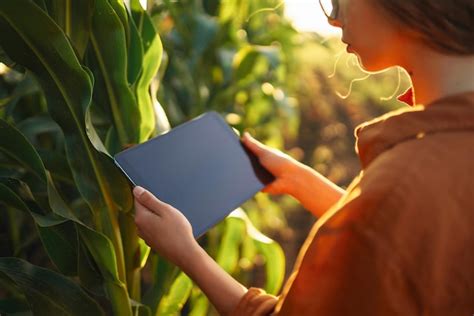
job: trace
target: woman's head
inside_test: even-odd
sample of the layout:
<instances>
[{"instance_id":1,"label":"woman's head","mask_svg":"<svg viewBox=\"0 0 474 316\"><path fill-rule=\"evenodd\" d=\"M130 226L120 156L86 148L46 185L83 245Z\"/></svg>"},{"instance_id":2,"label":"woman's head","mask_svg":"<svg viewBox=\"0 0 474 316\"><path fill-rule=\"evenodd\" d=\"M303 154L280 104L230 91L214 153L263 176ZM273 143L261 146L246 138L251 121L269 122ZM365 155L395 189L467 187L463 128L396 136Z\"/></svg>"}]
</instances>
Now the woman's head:
<instances>
[{"instance_id":1,"label":"woman's head","mask_svg":"<svg viewBox=\"0 0 474 316\"><path fill-rule=\"evenodd\" d=\"M474 55L474 0L418 0L414 1L400 0L371 0L387 12L393 19L404 27L408 28L422 40L425 44L433 49L445 54L460 55Z\"/></svg>"},{"instance_id":2,"label":"woman's head","mask_svg":"<svg viewBox=\"0 0 474 316\"><path fill-rule=\"evenodd\" d=\"M333 12L329 20L332 25L342 28L343 32L343 41L349 45L349 50L355 51L359 55L362 65L368 70L377 71L395 65L403 64L403 59L410 44L415 44L419 47L425 47L442 54L451 55L474 55L474 25L472 19L474 15L474 0L418 0L414 1L400 0L332 0L333 7L338 12Z\"/></svg>"}]
</instances>

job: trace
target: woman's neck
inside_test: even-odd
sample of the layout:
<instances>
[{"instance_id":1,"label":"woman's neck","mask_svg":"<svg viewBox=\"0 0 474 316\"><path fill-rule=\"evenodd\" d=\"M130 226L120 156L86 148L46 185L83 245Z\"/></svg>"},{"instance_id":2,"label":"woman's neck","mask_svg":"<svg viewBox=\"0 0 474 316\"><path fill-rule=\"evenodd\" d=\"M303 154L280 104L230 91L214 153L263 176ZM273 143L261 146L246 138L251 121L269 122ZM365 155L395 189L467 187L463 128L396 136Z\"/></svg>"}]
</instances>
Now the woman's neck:
<instances>
[{"instance_id":1,"label":"woman's neck","mask_svg":"<svg viewBox=\"0 0 474 316\"><path fill-rule=\"evenodd\" d=\"M408 72L411 78L415 94L415 100L417 104L421 104L428 105L434 101L443 97L469 91L474 91L474 56L453 56L443 55L426 48L418 48L415 54L411 54L412 59L407 61L404 67Z\"/></svg>"}]
</instances>

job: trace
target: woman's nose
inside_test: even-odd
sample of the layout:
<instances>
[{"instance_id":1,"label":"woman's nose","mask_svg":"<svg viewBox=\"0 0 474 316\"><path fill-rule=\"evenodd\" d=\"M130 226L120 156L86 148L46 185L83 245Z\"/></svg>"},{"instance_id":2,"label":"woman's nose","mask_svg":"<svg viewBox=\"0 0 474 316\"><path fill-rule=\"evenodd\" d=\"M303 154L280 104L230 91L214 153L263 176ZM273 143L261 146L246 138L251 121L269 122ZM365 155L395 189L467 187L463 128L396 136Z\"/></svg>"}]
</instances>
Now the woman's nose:
<instances>
[{"instance_id":1,"label":"woman's nose","mask_svg":"<svg viewBox=\"0 0 474 316\"><path fill-rule=\"evenodd\" d=\"M336 27L342 28L342 23L339 19L335 18L328 18L328 22L331 26Z\"/></svg>"}]
</instances>

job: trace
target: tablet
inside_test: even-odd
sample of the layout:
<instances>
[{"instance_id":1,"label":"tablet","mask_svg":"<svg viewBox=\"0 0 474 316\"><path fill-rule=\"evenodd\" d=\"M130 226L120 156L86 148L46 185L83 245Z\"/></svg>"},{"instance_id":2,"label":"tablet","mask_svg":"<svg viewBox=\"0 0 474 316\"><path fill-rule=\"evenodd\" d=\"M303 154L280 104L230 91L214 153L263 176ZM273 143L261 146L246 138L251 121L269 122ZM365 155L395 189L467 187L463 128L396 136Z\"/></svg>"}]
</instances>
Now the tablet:
<instances>
[{"instance_id":1,"label":"tablet","mask_svg":"<svg viewBox=\"0 0 474 316\"><path fill-rule=\"evenodd\" d=\"M182 212L192 225L193 233L196 238L200 236L224 218L231 212L253 196L275 178L270 173L262 167L258 160L240 141L239 137L217 112L208 112L171 130L167 133L135 146L119 153L114 156L115 162L134 185L142 186L151 192L161 200L173 206Z\"/></svg>"}]
</instances>

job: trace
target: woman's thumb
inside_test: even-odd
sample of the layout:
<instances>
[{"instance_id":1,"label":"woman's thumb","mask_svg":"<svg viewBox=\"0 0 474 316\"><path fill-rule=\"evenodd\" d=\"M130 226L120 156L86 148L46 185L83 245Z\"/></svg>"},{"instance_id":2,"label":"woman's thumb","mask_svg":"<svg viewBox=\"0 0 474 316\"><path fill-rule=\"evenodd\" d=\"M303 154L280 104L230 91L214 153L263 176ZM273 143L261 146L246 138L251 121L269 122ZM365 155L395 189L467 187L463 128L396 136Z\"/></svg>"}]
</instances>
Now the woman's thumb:
<instances>
[{"instance_id":1,"label":"woman's thumb","mask_svg":"<svg viewBox=\"0 0 474 316\"><path fill-rule=\"evenodd\" d=\"M245 132L243 136L243 142L246 147L252 151L255 155L259 156L266 151L265 145L261 143L255 139L247 132Z\"/></svg>"},{"instance_id":2,"label":"woman's thumb","mask_svg":"<svg viewBox=\"0 0 474 316\"><path fill-rule=\"evenodd\" d=\"M157 198L150 192L142 187L138 186L137 186L133 189L133 193L138 202L152 211L158 215L161 215L162 209L162 208L167 206L167 204Z\"/></svg>"}]
</instances>

